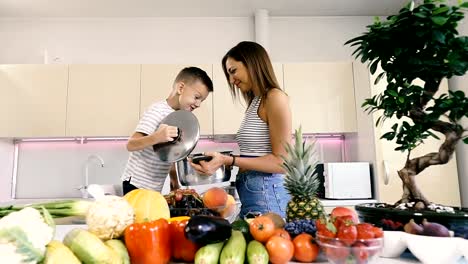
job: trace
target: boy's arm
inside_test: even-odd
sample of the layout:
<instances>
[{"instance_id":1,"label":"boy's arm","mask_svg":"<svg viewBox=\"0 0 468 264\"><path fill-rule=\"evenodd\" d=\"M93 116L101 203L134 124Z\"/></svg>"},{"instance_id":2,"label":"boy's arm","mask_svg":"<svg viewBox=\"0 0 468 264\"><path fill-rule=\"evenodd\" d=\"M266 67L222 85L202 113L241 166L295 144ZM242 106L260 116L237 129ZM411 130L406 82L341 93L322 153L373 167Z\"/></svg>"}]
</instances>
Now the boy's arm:
<instances>
[{"instance_id":1,"label":"boy's arm","mask_svg":"<svg viewBox=\"0 0 468 264\"><path fill-rule=\"evenodd\" d=\"M148 135L141 132L135 132L129 139L127 143L127 151L134 151L141 150L147 147L152 145L170 141L173 141L174 138L177 137L177 127L165 125L166 124L161 124L157 130L153 133Z\"/></svg>"}]
</instances>

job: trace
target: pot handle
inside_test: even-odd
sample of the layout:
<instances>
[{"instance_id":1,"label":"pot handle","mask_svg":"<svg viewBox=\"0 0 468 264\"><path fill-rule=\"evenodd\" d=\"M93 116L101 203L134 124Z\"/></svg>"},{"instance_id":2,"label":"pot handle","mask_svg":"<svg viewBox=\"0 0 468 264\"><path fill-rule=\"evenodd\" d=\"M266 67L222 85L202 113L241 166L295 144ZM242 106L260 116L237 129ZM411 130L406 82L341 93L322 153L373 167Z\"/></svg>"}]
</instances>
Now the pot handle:
<instances>
[{"instance_id":1,"label":"pot handle","mask_svg":"<svg viewBox=\"0 0 468 264\"><path fill-rule=\"evenodd\" d=\"M389 176L390 172L389 171L389 166L388 161L384 160L383 159L384 175L384 185L388 185L389 183Z\"/></svg>"}]
</instances>

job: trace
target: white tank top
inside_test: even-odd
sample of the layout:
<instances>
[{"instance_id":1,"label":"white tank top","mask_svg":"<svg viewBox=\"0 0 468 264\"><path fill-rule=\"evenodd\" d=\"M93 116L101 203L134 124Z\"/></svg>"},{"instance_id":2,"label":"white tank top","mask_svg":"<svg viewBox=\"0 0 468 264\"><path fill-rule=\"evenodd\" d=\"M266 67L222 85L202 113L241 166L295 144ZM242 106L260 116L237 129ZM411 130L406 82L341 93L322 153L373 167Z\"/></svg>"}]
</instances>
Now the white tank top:
<instances>
[{"instance_id":1,"label":"white tank top","mask_svg":"<svg viewBox=\"0 0 468 264\"><path fill-rule=\"evenodd\" d=\"M272 153L270 137L268 124L263 121L258 115L258 111L261 101L261 97L255 97L252 101L245 114L244 118L238 131L236 137L236 139L239 145L241 155L257 156L261 156Z\"/></svg>"}]
</instances>

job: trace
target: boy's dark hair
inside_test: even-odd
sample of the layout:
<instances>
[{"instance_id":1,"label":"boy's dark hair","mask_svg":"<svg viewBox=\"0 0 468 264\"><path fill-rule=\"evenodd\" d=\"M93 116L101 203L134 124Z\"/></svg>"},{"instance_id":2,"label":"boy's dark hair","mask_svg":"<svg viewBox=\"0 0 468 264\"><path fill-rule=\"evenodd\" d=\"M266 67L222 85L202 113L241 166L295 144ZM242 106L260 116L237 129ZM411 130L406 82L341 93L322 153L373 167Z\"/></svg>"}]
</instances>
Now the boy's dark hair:
<instances>
[{"instance_id":1,"label":"boy's dark hair","mask_svg":"<svg viewBox=\"0 0 468 264\"><path fill-rule=\"evenodd\" d=\"M182 81L188 83L186 84L190 84L196 81L200 81L201 82L207 87L209 92L213 92L213 84L211 79L205 71L197 67L187 67L183 69L182 69L176 77L174 82L178 82Z\"/></svg>"}]
</instances>

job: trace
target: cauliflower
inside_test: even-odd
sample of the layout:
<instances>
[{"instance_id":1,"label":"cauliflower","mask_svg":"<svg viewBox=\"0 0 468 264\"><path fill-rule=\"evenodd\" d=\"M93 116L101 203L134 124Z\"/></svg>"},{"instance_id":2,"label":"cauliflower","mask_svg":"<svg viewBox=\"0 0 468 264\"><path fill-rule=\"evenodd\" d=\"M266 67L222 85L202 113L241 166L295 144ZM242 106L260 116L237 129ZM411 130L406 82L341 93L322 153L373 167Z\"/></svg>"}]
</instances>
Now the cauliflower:
<instances>
[{"instance_id":1,"label":"cauliflower","mask_svg":"<svg viewBox=\"0 0 468 264\"><path fill-rule=\"evenodd\" d=\"M120 197L108 195L109 196L104 196L96 200L89 208L86 218L86 222L88 226L88 230L100 238L106 240L120 237L123 233L126 227L134 222L135 217L133 208L131 206L126 200Z\"/></svg>"},{"instance_id":2,"label":"cauliflower","mask_svg":"<svg viewBox=\"0 0 468 264\"><path fill-rule=\"evenodd\" d=\"M0 219L0 263L37 263L43 259L46 251L46 246L53 238L55 230L54 227L49 225L38 210L30 207L27 207L19 211L11 213Z\"/></svg>"}]
</instances>

